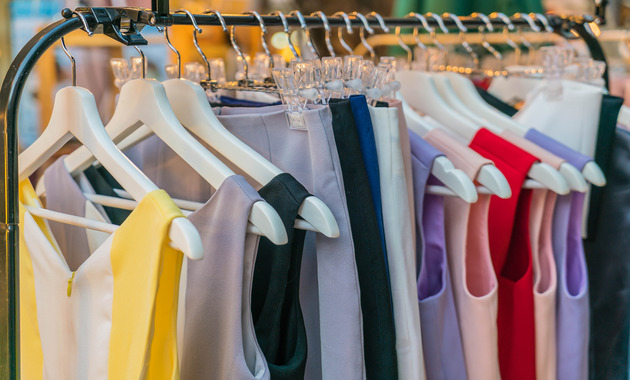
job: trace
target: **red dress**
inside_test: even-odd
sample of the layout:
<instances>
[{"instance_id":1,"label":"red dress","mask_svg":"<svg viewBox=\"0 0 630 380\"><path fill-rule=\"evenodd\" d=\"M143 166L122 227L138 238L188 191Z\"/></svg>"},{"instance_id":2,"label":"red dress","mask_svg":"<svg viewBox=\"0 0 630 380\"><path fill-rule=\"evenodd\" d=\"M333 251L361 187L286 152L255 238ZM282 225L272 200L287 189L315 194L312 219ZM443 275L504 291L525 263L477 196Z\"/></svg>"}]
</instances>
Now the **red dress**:
<instances>
[{"instance_id":1,"label":"red dress","mask_svg":"<svg viewBox=\"0 0 630 380\"><path fill-rule=\"evenodd\" d=\"M494 268L499 284L499 295L497 325L498 331L499 359L502 380L526 380L536 379L535 352L535 322L533 288L533 274L532 257L529 238L529 213L532 190L521 190L530 167L539 160L527 152L485 129L479 129L469 146L483 156L493 161L498 169L504 174L512 190L512 198L504 199L492 196L489 213L489 228L490 250Z\"/></svg>"}]
</instances>

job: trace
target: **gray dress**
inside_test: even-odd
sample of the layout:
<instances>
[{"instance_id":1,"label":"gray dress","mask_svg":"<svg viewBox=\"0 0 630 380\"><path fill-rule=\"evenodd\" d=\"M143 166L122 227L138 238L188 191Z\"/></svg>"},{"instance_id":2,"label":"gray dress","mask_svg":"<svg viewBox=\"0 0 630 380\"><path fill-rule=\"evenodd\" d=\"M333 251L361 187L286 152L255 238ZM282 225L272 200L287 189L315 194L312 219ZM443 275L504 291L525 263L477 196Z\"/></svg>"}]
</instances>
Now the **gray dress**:
<instances>
[{"instance_id":1,"label":"gray dress","mask_svg":"<svg viewBox=\"0 0 630 380\"><path fill-rule=\"evenodd\" d=\"M306 129L291 129L288 125L282 105L258 108L222 108L217 111L220 122L237 137L257 151L285 172L292 174L309 192L326 203L333 213L340 229L340 237L333 239L309 231L306 235L301 274L300 297L307 333L308 349L306 379L365 379L360 293L354 251L339 159L334 139L330 109L320 106L304 112ZM146 174L173 197L202 200L203 196L196 194L198 188L208 192L199 183L198 175L191 173L185 162L154 136L133 148L130 157ZM241 170L232 165L234 171L247 177Z\"/></svg>"}]
</instances>

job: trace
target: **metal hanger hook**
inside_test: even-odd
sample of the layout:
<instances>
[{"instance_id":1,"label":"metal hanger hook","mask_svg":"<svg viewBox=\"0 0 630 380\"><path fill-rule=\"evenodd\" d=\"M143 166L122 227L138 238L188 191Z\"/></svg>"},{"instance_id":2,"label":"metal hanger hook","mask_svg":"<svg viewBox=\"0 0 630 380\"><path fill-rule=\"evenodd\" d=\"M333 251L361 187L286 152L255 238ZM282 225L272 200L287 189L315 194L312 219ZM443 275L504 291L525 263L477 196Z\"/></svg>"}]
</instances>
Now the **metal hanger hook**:
<instances>
[{"instance_id":1,"label":"metal hanger hook","mask_svg":"<svg viewBox=\"0 0 630 380\"><path fill-rule=\"evenodd\" d=\"M179 51L173 46L170 40L168 33L168 27L164 25L163 29L158 27L158 30L162 31L164 35L167 46L176 54L177 58L177 78L181 80L181 55Z\"/></svg>"},{"instance_id":2,"label":"metal hanger hook","mask_svg":"<svg viewBox=\"0 0 630 380\"><path fill-rule=\"evenodd\" d=\"M534 32L539 32L541 31L539 27L537 26L535 21L534 21L530 15L523 13L515 13L512 17L524 19L528 24L531 30L536 31Z\"/></svg>"},{"instance_id":3,"label":"metal hanger hook","mask_svg":"<svg viewBox=\"0 0 630 380\"><path fill-rule=\"evenodd\" d=\"M472 17L476 17L482 20L482 22L486 25L486 29L491 32L494 32L494 28L489 18L484 14L479 12L475 12L470 15Z\"/></svg>"},{"instance_id":4,"label":"metal hanger hook","mask_svg":"<svg viewBox=\"0 0 630 380\"><path fill-rule=\"evenodd\" d=\"M289 13L290 16L295 16L298 18L300 25L303 30L305 34L306 39L306 43L309 48L309 49L314 57L319 57L319 55L312 42L310 31L303 15L299 10L295 10Z\"/></svg>"},{"instance_id":5,"label":"metal hanger hook","mask_svg":"<svg viewBox=\"0 0 630 380\"><path fill-rule=\"evenodd\" d=\"M457 15L448 12L443 14L443 17L447 17L451 19L455 24L459 30L460 40L461 38L461 44L471 57L473 61L474 68L477 68L479 63L479 58L477 54L476 54L474 50L466 40L465 34L468 30L463 24Z\"/></svg>"},{"instance_id":6,"label":"metal hanger hook","mask_svg":"<svg viewBox=\"0 0 630 380\"><path fill-rule=\"evenodd\" d=\"M553 32L555 30L550 26L549 22L547 18L544 14L538 13L530 13L530 17L532 15L543 24L544 30L549 33Z\"/></svg>"},{"instance_id":7,"label":"metal hanger hook","mask_svg":"<svg viewBox=\"0 0 630 380\"><path fill-rule=\"evenodd\" d=\"M505 15L504 13L500 12L494 12L489 15L492 18L499 18L506 26L510 31L515 29L515 27L510 18Z\"/></svg>"},{"instance_id":8,"label":"metal hanger hook","mask_svg":"<svg viewBox=\"0 0 630 380\"><path fill-rule=\"evenodd\" d=\"M374 29L369 26L369 23L365 16L355 11L349 15L356 17L362 22L364 26L360 28L360 37L362 45L366 48L370 54L371 59L375 59L375 52L373 48L367 41L365 38L365 31L367 30L370 35L375 33Z\"/></svg>"},{"instance_id":9,"label":"metal hanger hook","mask_svg":"<svg viewBox=\"0 0 630 380\"><path fill-rule=\"evenodd\" d=\"M352 25L350 20L348 16L345 12L341 11L337 12L332 15L333 17L337 16L341 16L343 19L346 25L346 30L347 30L349 34L353 34ZM343 38L343 29L341 26L338 30L338 37L340 42L344 49L348 51L350 55L353 55L353 51L351 47L347 44Z\"/></svg>"},{"instance_id":10,"label":"metal hanger hook","mask_svg":"<svg viewBox=\"0 0 630 380\"><path fill-rule=\"evenodd\" d=\"M300 56L297 51L292 41L291 40L291 34L289 26L285 15L280 11L275 11L270 14L271 15L279 16L283 25L285 35L286 34L290 49L296 59L300 60Z\"/></svg>"},{"instance_id":11,"label":"metal hanger hook","mask_svg":"<svg viewBox=\"0 0 630 380\"><path fill-rule=\"evenodd\" d=\"M367 17L372 17L376 18L377 22L378 22L380 27L385 33L389 33L389 28L387 27L383 18L380 14L374 11L368 14Z\"/></svg>"},{"instance_id":12,"label":"metal hanger hook","mask_svg":"<svg viewBox=\"0 0 630 380\"><path fill-rule=\"evenodd\" d=\"M190 11L183 9L178 10L173 13L185 13L189 17L194 28L193 31L193 43L205 64L207 69L207 79L211 78L211 69L210 64L206 56L199 45L197 37L197 33L202 33L203 31L198 25L195 18Z\"/></svg>"},{"instance_id":13,"label":"metal hanger hook","mask_svg":"<svg viewBox=\"0 0 630 380\"><path fill-rule=\"evenodd\" d=\"M438 26L443 33L447 34L449 33L448 29L444 23L443 18L440 16L436 14L430 12L426 14L427 19L428 17L432 18L437 22Z\"/></svg>"},{"instance_id":14,"label":"metal hanger hook","mask_svg":"<svg viewBox=\"0 0 630 380\"><path fill-rule=\"evenodd\" d=\"M501 53L497 50L487 41L486 34L486 30L493 32L494 28L489 18L485 14L477 12L475 12L470 15L472 17L477 17L484 22L485 26L480 26L478 29L482 37L482 41L481 45L491 54L500 61L502 61L503 57Z\"/></svg>"},{"instance_id":15,"label":"metal hanger hook","mask_svg":"<svg viewBox=\"0 0 630 380\"><path fill-rule=\"evenodd\" d=\"M262 46L266 54L269 59L270 68L273 69L274 67L273 58L265 39L265 35L267 31L264 21L260 14L256 11L249 11L244 14L250 14L254 16L258 20L261 31L260 37ZM244 60L246 66L248 65ZM245 60L244 56L241 57ZM234 29L232 28L232 34Z\"/></svg>"},{"instance_id":16,"label":"metal hanger hook","mask_svg":"<svg viewBox=\"0 0 630 380\"><path fill-rule=\"evenodd\" d=\"M80 19L87 34L91 37L94 33L92 30L90 30L89 26L86 19L85 19L84 15L79 12L73 11L72 10L72 14L75 14Z\"/></svg>"},{"instance_id":17,"label":"metal hanger hook","mask_svg":"<svg viewBox=\"0 0 630 380\"><path fill-rule=\"evenodd\" d=\"M417 18L421 22L423 27L426 31L430 33L434 30L434 28L430 26L426 18L422 15L418 13L412 12L410 12L406 17L412 18L413 17Z\"/></svg>"},{"instance_id":18,"label":"metal hanger hook","mask_svg":"<svg viewBox=\"0 0 630 380\"><path fill-rule=\"evenodd\" d=\"M142 79L146 79L146 58L144 52L136 45L134 45L135 50L140 54L142 66Z\"/></svg>"},{"instance_id":19,"label":"metal hanger hook","mask_svg":"<svg viewBox=\"0 0 630 380\"><path fill-rule=\"evenodd\" d=\"M396 26L395 30L395 34L398 40L398 44L407 52L407 62L410 68L412 62L413 54L412 50L405 44L402 38L401 33L401 26Z\"/></svg>"},{"instance_id":20,"label":"metal hanger hook","mask_svg":"<svg viewBox=\"0 0 630 380\"><path fill-rule=\"evenodd\" d=\"M248 80L249 68L246 58L242 51L236 42L235 37L235 27L233 24L230 28L229 33L230 41L232 46L240 58L242 59L244 67L244 74L246 82Z\"/></svg>"},{"instance_id":21,"label":"metal hanger hook","mask_svg":"<svg viewBox=\"0 0 630 380\"><path fill-rule=\"evenodd\" d=\"M66 46L64 37L61 37L61 42L62 48L64 52L70 60L71 64L72 86L76 86L77 81L76 78L76 61L72 54L69 51Z\"/></svg>"},{"instance_id":22,"label":"metal hanger hook","mask_svg":"<svg viewBox=\"0 0 630 380\"><path fill-rule=\"evenodd\" d=\"M321 19L324 26L325 32L325 42L328 50L331 57L335 57L336 56L331 42L330 35L330 26L327 18L325 14L321 11L317 11L313 13L312 12L310 16L317 16Z\"/></svg>"},{"instance_id":23,"label":"metal hanger hook","mask_svg":"<svg viewBox=\"0 0 630 380\"><path fill-rule=\"evenodd\" d=\"M221 13L217 10L206 10L202 12L202 14L206 14L215 15L218 19L224 32L228 33L228 29L225 21Z\"/></svg>"}]
</instances>

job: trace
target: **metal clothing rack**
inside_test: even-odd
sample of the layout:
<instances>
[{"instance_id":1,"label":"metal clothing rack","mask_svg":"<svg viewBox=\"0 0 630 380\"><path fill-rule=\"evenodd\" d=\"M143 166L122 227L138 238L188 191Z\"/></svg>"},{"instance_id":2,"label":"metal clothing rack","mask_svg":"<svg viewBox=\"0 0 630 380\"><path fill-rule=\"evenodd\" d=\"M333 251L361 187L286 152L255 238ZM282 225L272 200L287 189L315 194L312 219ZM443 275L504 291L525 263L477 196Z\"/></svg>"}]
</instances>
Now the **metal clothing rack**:
<instances>
[{"instance_id":1,"label":"metal clothing rack","mask_svg":"<svg viewBox=\"0 0 630 380\"><path fill-rule=\"evenodd\" d=\"M5 77L0 90L0 122L1 126L0 153L1 182L0 221L0 380L19 379L19 304L18 255L19 234L18 227L19 218L18 197L18 160L17 127L19 102L26 81L36 63L43 53L62 37L75 30L83 28L83 22L73 13L78 12L85 18L91 31L104 34L125 45L147 45L140 32L144 26L192 25L186 14L170 14L168 0L152 0L152 9L128 8L79 8L74 12L68 9L62 11L63 19L46 27L30 40L15 57ZM548 14L549 23L555 32L567 36L572 29L586 42L594 59L605 61L603 50L586 24L597 21L602 22L606 0L596 0L596 15L600 17L584 16L563 17ZM226 25L260 26L258 20L252 15L223 15ZM417 18L384 18L385 25L407 27L423 26ZM217 15L194 15L198 25L221 25ZM475 17L460 17L461 23L472 29L486 24L482 19ZM309 28L320 28L324 26L321 18L305 16L304 20ZM283 26L279 16L262 16L265 26ZM338 27L347 25L342 17L328 17L329 26ZM531 28L524 18L512 18L512 23L518 27ZM295 27L301 26L298 17L287 17L288 24ZM446 27L456 29L456 24L451 18L443 18ZM500 18L490 18L493 26L501 27L505 25ZM354 27L363 27L361 20L352 17L350 21ZM379 26L377 18L371 18L367 20L371 26ZM428 23L433 27L437 26L435 19L427 18ZM535 21L538 27L545 26L539 21Z\"/></svg>"}]
</instances>

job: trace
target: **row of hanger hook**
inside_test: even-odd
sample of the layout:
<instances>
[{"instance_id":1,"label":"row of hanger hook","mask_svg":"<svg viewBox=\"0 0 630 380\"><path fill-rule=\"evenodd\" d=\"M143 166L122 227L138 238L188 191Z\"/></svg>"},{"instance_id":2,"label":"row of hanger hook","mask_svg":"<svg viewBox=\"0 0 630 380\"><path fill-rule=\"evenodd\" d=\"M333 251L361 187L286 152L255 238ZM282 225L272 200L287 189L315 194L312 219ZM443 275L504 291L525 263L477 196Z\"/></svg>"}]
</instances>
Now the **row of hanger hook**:
<instances>
[{"instance_id":1,"label":"row of hanger hook","mask_svg":"<svg viewBox=\"0 0 630 380\"><path fill-rule=\"evenodd\" d=\"M434 13L421 14L412 12L405 17L418 19L421 23L423 29L428 32L433 45L444 55L447 49L438 41L435 28L430 25L427 19L433 19L442 33L448 34L449 30L444 23L444 18L451 19L459 31L461 38L461 44L471 57L476 68L479 58L477 54L465 39L465 33L469 31L457 15L450 13L445 13L441 16ZM363 24L359 28L359 32L361 43L369 53L371 58L375 58L376 53L365 37L365 31L371 35L375 34L375 30L369 24L368 18L375 18L381 30L386 33L391 32L382 16L376 12L371 12L366 15L356 12L346 13L341 11L333 14L332 17L341 17L344 21L347 34L354 34L351 17L359 20ZM488 16L482 13L476 12L469 16L478 18L485 24L477 29L484 37L486 31L495 32L490 18L498 18L504 23L503 32L506 37L506 43L520 56L521 50L517 43L510 39L508 33L516 29L520 32L508 16L500 12L494 12ZM238 45L235 38L235 25L228 28L224 18L218 10L205 10L202 15L216 15L223 31L229 34L231 45L243 62L245 78L248 78L249 66L244 53ZM525 20L532 31L537 32L553 32L548 19L545 15L538 13L527 14L523 13L517 13L512 17ZM194 16L189 10L179 9L173 13L183 13L187 15L193 26L193 42L207 69L207 77L211 79L211 64L199 45L197 35L203 31L199 26ZM274 69L274 61L266 41L267 28L261 15L256 10L244 13L254 16L258 22L261 30L260 38L263 49L269 60L270 69ZM302 13L297 9L288 14L297 18L306 38L306 44L311 54L316 57L320 56L314 46L308 26ZM320 18L324 27L326 47L330 56L336 56L331 40L331 27L327 17L321 10L310 14L310 16ZM301 57L291 38L291 33L286 16L281 11L273 11L270 16L279 16L291 51L295 59L300 61ZM181 54L172 44L169 38L167 27L157 27L159 31L163 32L167 46L177 55L177 77L181 79ZM395 32L399 45L405 50L410 62L413 52L403 41L401 34L402 26L396 26ZM72 83L76 86L76 61L68 50L62 36L61 41L63 50L72 62ZM337 34L341 45L349 54L353 54L353 50L343 38L343 31L344 27L340 27ZM501 59L502 55L483 38L482 46L496 58ZM420 25L412 29L417 47L426 51L426 47L420 39L419 32ZM72 11L79 17L89 37L95 33L90 29L86 19L80 12ZM142 78L146 77L146 67L145 56L141 49L134 45L142 60ZM532 48L530 43L521 37L521 41L528 50ZM543 31L535 22L540 22L543 26Z\"/></svg>"}]
</instances>

